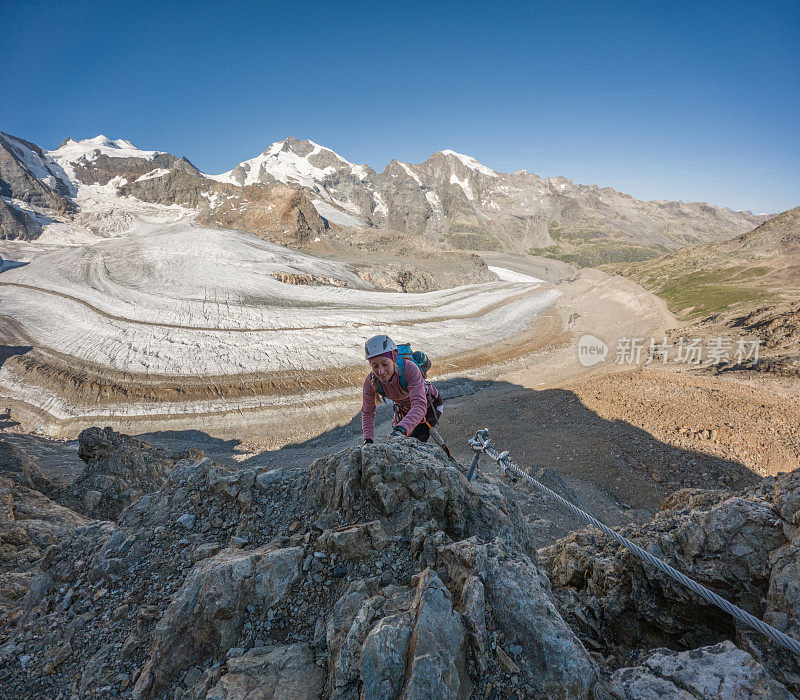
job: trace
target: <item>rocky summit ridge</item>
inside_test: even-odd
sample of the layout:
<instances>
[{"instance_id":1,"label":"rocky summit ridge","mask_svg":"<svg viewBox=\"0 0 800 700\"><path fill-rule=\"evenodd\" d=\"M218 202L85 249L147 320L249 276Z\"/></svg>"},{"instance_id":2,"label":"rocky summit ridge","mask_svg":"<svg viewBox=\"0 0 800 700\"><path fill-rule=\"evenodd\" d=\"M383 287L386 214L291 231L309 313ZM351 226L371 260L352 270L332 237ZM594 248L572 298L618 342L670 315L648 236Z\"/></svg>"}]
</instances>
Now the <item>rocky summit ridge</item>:
<instances>
[{"instance_id":1,"label":"rocky summit ridge","mask_svg":"<svg viewBox=\"0 0 800 700\"><path fill-rule=\"evenodd\" d=\"M365 164L355 164L313 141L288 138L270 145L263 153L218 176L202 173L189 161L164 152L137 149L130 141L99 136L85 140L66 139L56 150L46 152L16 137L0 134L0 235L5 238L35 238L49 219L62 220L75 212L75 190L82 185L102 185L119 195L157 204L179 204L197 211L200 224L246 230L279 243L301 246L323 235L328 227L385 229L419 237L443 248L533 253L583 264L645 259L680 246L729 238L753 228L768 218L700 203L641 201L609 187L579 185L564 177L544 178L522 170L509 174L496 172L471 157L446 148L417 165L393 159L380 174Z\"/></svg>"},{"instance_id":2,"label":"rocky summit ridge","mask_svg":"<svg viewBox=\"0 0 800 700\"><path fill-rule=\"evenodd\" d=\"M436 448L404 440L340 450L302 469L228 468L214 463L196 450L175 454L107 429L91 428L80 435L80 454L87 466L83 476L65 489L52 485L21 452L0 441L0 599L5 623L0 627L0 680L5 696L176 698L431 698L502 697L603 698L682 697L793 698L800 690L800 661L708 606L593 531L583 530L540 550L526 512L512 485L485 473L473 483ZM651 524L622 528L626 536L790 635L799 634L800 472L767 479L745 492L683 489L669 498Z\"/></svg>"},{"instance_id":3,"label":"rocky summit ridge","mask_svg":"<svg viewBox=\"0 0 800 700\"><path fill-rule=\"evenodd\" d=\"M434 153L424 163L414 164L393 160L380 174L365 164L355 165L331 150L308 140L290 138L272 144L265 152L214 178L239 185L276 182L302 187L363 225L390 228L440 239L455 247L523 253L535 250L546 255L568 256L576 245L592 251L601 262L615 258L609 248L617 248L617 255L635 257L703 241L729 238L735 230L744 231L765 219L742 212L735 212L703 203L643 202L610 188L579 185L564 177L543 178L523 170L510 174L496 172L469 156L447 149Z\"/></svg>"}]
</instances>

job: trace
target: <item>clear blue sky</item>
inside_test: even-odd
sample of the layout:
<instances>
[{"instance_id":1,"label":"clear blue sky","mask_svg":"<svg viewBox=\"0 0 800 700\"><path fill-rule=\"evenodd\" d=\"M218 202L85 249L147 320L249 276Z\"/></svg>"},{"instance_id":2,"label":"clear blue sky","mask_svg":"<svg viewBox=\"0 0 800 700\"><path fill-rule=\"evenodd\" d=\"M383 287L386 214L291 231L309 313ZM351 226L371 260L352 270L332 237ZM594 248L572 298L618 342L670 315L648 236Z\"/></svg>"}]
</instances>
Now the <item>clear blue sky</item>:
<instances>
[{"instance_id":1,"label":"clear blue sky","mask_svg":"<svg viewBox=\"0 0 800 700\"><path fill-rule=\"evenodd\" d=\"M0 16L0 63L3 67L0 129L52 149L67 136L126 138L138 146L185 155L205 172L223 172L288 135L315 140L354 162L365 162L380 171L392 158L417 163L443 147L466 153L498 171L528 170L544 176L563 175L581 183L615 187L643 199L703 200L737 209L774 212L800 205L800 2L500 2L218 2L8 2Z\"/></svg>"}]
</instances>

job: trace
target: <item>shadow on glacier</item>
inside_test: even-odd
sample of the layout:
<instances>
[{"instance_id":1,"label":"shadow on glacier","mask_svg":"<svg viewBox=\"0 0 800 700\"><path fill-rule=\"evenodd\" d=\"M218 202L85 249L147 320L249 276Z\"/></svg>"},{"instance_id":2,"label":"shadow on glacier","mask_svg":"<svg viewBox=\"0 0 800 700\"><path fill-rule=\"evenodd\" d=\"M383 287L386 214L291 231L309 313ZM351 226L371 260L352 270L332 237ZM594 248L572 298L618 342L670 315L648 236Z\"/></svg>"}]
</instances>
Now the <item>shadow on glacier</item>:
<instances>
[{"instance_id":1,"label":"shadow on glacier","mask_svg":"<svg viewBox=\"0 0 800 700\"><path fill-rule=\"evenodd\" d=\"M24 266L28 264L28 262L20 261L16 261L5 259L0 258L0 273L13 269Z\"/></svg>"},{"instance_id":2,"label":"shadow on glacier","mask_svg":"<svg viewBox=\"0 0 800 700\"><path fill-rule=\"evenodd\" d=\"M23 345L19 346L5 345L0 345L0 367L1 369L6 360L13 356L26 354L34 348L31 346Z\"/></svg>"}]
</instances>

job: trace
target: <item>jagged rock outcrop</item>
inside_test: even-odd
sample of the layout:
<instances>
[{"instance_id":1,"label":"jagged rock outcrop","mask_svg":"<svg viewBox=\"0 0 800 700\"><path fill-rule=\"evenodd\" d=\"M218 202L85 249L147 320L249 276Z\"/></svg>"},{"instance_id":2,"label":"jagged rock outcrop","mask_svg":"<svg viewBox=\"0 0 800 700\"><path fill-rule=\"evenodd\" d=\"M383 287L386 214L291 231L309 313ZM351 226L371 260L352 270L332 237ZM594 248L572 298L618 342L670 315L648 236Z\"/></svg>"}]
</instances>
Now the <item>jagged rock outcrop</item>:
<instances>
[{"instance_id":1,"label":"jagged rock outcrop","mask_svg":"<svg viewBox=\"0 0 800 700\"><path fill-rule=\"evenodd\" d=\"M121 196L131 196L145 202L164 205L179 205L195 210L201 224L211 227L220 227L244 230L276 243L303 246L324 234L327 226L305 193L296 188L287 187L274 181L270 185L257 182L244 188L207 177L186 158L158 151L143 151L123 139L113 140L100 136L80 141L69 139L43 157L62 174L67 170L75 183L112 187ZM70 212L75 211L72 202L67 202ZM65 173L64 182L70 182Z\"/></svg>"},{"instance_id":2,"label":"jagged rock outcrop","mask_svg":"<svg viewBox=\"0 0 800 700\"><path fill-rule=\"evenodd\" d=\"M70 198L73 193L69 179L61 167L45 154L39 146L0 131L0 240L12 239L33 240L41 234L43 228L42 223L63 216L72 214L77 210Z\"/></svg>"},{"instance_id":3,"label":"jagged rock outcrop","mask_svg":"<svg viewBox=\"0 0 800 700\"><path fill-rule=\"evenodd\" d=\"M470 639L479 668L485 668L488 649L492 646L500 664L520 675L522 680L548 698L571 698L590 697L599 676L598 670L586 650L556 609L550 591L549 581L524 554L506 551L500 542L481 544L474 538L442 547L439 552L441 564L446 570L454 588L461 590L461 601L470 632ZM492 620L492 629L502 631L503 642L501 647L495 633L490 646L485 619ZM509 658L508 649L519 649L514 661Z\"/></svg>"},{"instance_id":4,"label":"jagged rock outcrop","mask_svg":"<svg viewBox=\"0 0 800 700\"><path fill-rule=\"evenodd\" d=\"M36 145L0 131L0 196L16 199L36 207L62 214L75 212L75 205L68 199L71 195L70 181L63 170Z\"/></svg>"},{"instance_id":5,"label":"jagged rock outcrop","mask_svg":"<svg viewBox=\"0 0 800 700\"><path fill-rule=\"evenodd\" d=\"M75 508L97 518L116 520L126 507L146 493L159 488L176 462L185 457L202 457L202 452L193 449L190 454L176 455L166 450L125 435L117 433L112 429L89 428L80 433L78 455L86 464L86 468L69 488L75 504Z\"/></svg>"},{"instance_id":6,"label":"jagged rock outcrop","mask_svg":"<svg viewBox=\"0 0 800 700\"><path fill-rule=\"evenodd\" d=\"M345 287L346 283L336 278L330 277L322 277L306 273L292 273L280 271L273 274L273 277L284 283L296 285L326 285L338 287Z\"/></svg>"},{"instance_id":7,"label":"jagged rock outcrop","mask_svg":"<svg viewBox=\"0 0 800 700\"><path fill-rule=\"evenodd\" d=\"M133 196L144 201L167 205L178 204L199 210L198 223L206 226L244 230L276 243L302 247L325 233L326 225L304 192L279 184L255 184L242 188L206 178L188 162L163 153L153 160L110 158L101 155L95 162L103 158L103 179L115 174L126 180L117 187L122 196ZM138 161L137 171L148 169L136 179L127 177L126 161ZM158 159L172 158L159 167ZM92 169L86 177L91 178L96 176ZM148 172L158 173L148 177Z\"/></svg>"},{"instance_id":8,"label":"jagged rock outcrop","mask_svg":"<svg viewBox=\"0 0 800 700\"><path fill-rule=\"evenodd\" d=\"M239 189L234 194L221 197L219 201L208 198L208 205L203 204L198 222L205 225L245 230L273 242L301 248L324 235L327 226L305 193L279 184L262 185L258 184ZM217 187L232 187L219 183L212 183ZM201 183L197 186L207 190L208 185Z\"/></svg>"},{"instance_id":9,"label":"jagged rock outcrop","mask_svg":"<svg viewBox=\"0 0 800 700\"><path fill-rule=\"evenodd\" d=\"M416 589L388 586L369 594L375 580L353 584L337 603L328 626L327 643L330 654L329 690L331 698L383 697L416 698L437 697L446 698L469 697L472 685L467 672L466 631L462 616L453 610L451 594L432 570L426 568L416 579Z\"/></svg>"},{"instance_id":10,"label":"jagged rock outcrop","mask_svg":"<svg viewBox=\"0 0 800 700\"><path fill-rule=\"evenodd\" d=\"M539 553L559 596L562 611L569 610L569 621L605 646L624 645L700 644L714 640L721 626L732 632L732 620L711 606L701 605L694 594L644 563L620 546L589 529L571 535ZM786 542L778 520L767 504L740 497L727 498L719 494L698 494L686 490L657 515L651 524L625 532L638 544L684 573L756 615L762 614L761 601L770 577L770 553ZM719 503L702 502L710 496Z\"/></svg>"},{"instance_id":11,"label":"jagged rock outcrop","mask_svg":"<svg viewBox=\"0 0 800 700\"><path fill-rule=\"evenodd\" d=\"M317 461L311 467L311 476L308 491L309 502L325 513L341 515L347 522L362 516L365 508L385 519L391 532L411 539L412 549L433 555L434 547L446 538L457 540L476 535L489 540L497 537L517 541L524 550L533 547L529 529L510 491L502 484L484 483L470 484L438 448L410 440L404 440L343 451Z\"/></svg>"},{"instance_id":12,"label":"jagged rock outcrop","mask_svg":"<svg viewBox=\"0 0 800 700\"><path fill-rule=\"evenodd\" d=\"M300 575L303 551L300 547L271 550L263 548L247 552L230 548L195 565L156 626L152 648L133 692L134 698L144 698L160 691L175 673L202 662L206 657L215 657L233 647L249 605L270 608L282 602Z\"/></svg>"},{"instance_id":13,"label":"jagged rock outcrop","mask_svg":"<svg viewBox=\"0 0 800 700\"><path fill-rule=\"evenodd\" d=\"M112 157L98 150L88 158L84 158L76 162L73 166L73 170L78 181L83 184L96 184L105 185L114 178L120 178L129 183L146 183L152 180L159 180L164 179L159 175L166 175L167 171L199 176L200 172L189 160L166 153L159 153L151 158L145 157Z\"/></svg>"},{"instance_id":14,"label":"jagged rock outcrop","mask_svg":"<svg viewBox=\"0 0 800 700\"><path fill-rule=\"evenodd\" d=\"M197 455L176 462L162 482L125 507L114 522L84 520L7 477L1 484L23 505L11 514L0 508L0 542L4 546L29 513L45 523L44 507L57 514L57 524L22 526L37 549L20 539L6 561L27 561L10 572L26 579L10 622L0 639L0 683L9 697L66 693L190 699L329 697L456 698L504 695L553 698L692 697L719 694L741 698L786 697L798 686L791 662L762 640L705 617L703 633L691 632L679 609L680 595L641 571L633 591L628 564L600 536L569 538L538 554L513 492L484 474L472 484L434 448L401 439L332 454L306 469L227 468ZM790 474L737 497L723 492L681 491L672 497L655 523L628 534L743 604L753 604L760 590L766 597L765 618L790 633L797 623L795 535L800 507L800 478ZM81 453L91 463L142 464L153 458L152 446L99 429L83 440ZM692 649L701 634L736 639L710 648ZM645 651L655 639L667 639L674 650ZM607 642L592 635L601 623L611 636ZM593 598L578 582L593 577ZM615 615L646 621L625 626ZM17 466L13 471L22 480L32 470ZM619 586L599 581L601 571ZM553 571L553 591L546 572Z\"/></svg>"},{"instance_id":15,"label":"jagged rock outcrop","mask_svg":"<svg viewBox=\"0 0 800 700\"><path fill-rule=\"evenodd\" d=\"M38 574L37 565L47 548L65 538L75 528L86 521L82 516L52 501L45 494L54 495L57 490L37 464L21 450L7 441L0 439L0 618L9 623L16 620L23 611L21 601ZM10 631L5 624L0 629L0 645Z\"/></svg>"},{"instance_id":16,"label":"jagged rock outcrop","mask_svg":"<svg viewBox=\"0 0 800 700\"><path fill-rule=\"evenodd\" d=\"M362 267L357 270L357 274L368 283L379 289L413 293L420 293L433 290L437 285L431 274L420 271L410 265L392 264L373 267Z\"/></svg>"},{"instance_id":17,"label":"jagged rock outcrop","mask_svg":"<svg viewBox=\"0 0 800 700\"><path fill-rule=\"evenodd\" d=\"M50 480L36 463L23 451L11 443L0 438L0 476L10 479L20 485L46 494L54 492L54 486Z\"/></svg>"},{"instance_id":18,"label":"jagged rock outcrop","mask_svg":"<svg viewBox=\"0 0 800 700\"><path fill-rule=\"evenodd\" d=\"M324 671L315 663L312 649L307 644L298 643L289 645L278 644L265 647L255 647L239 657L233 657L227 660L227 672L205 696L206 700L232 700L242 698L257 698L265 700L312 700L320 697L323 692L325 681Z\"/></svg>"},{"instance_id":19,"label":"jagged rock outcrop","mask_svg":"<svg viewBox=\"0 0 800 700\"><path fill-rule=\"evenodd\" d=\"M86 522L66 533L50 548L30 575L35 577L21 602L20 627L8 646L0 648L0 684L19 667L18 657L30 656L39 692L50 695L62 676L79 678L78 686L131 691L147 669L140 687L177 684L199 672L192 659L211 654L199 673L203 694L219 680L223 670L219 662L233 639L235 647L253 646L254 620L280 631L288 624L312 634L316 618L302 619L289 607L301 604L308 610L313 592L308 584L290 600L280 597L300 568L299 545L308 540L309 519L302 499L302 474L280 470L226 471L203 458L178 461L160 488L141 497L119 515L120 525L105 521ZM124 461L137 446L125 438L107 441L99 439L86 444L89 458ZM30 686L10 684L12 698ZM303 577L318 575L319 567L305 566ZM149 452L146 443L137 444L145 454L135 461L144 461ZM268 616L262 605L273 604Z\"/></svg>"},{"instance_id":20,"label":"jagged rock outcrop","mask_svg":"<svg viewBox=\"0 0 800 700\"><path fill-rule=\"evenodd\" d=\"M766 479L763 484L740 496L721 491L681 490L670 497L651 524L622 530L624 534L652 553L744 609L796 638L800 614L800 590L796 583L800 534L796 525L800 488L800 472L795 471L775 479ZM800 688L800 662L792 655L737 624L734 620L609 540L584 529L539 552L539 557L550 577L561 614L591 646L607 654L623 654L632 647L668 646L686 648L733 638L791 689Z\"/></svg>"},{"instance_id":21,"label":"jagged rock outcrop","mask_svg":"<svg viewBox=\"0 0 800 700\"><path fill-rule=\"evenodd\" d=\"M23 613L22 600L39 574L37 566L47 548L66 538L77 527L86 522L82 516L52 501L38 491L23 485L31 480L41 484L38 466L25 464L22 469L8 471L0 465L0 618L5 622L0 627L0 645L11 632L9 625Z\"/></svg>"}]
</instances>

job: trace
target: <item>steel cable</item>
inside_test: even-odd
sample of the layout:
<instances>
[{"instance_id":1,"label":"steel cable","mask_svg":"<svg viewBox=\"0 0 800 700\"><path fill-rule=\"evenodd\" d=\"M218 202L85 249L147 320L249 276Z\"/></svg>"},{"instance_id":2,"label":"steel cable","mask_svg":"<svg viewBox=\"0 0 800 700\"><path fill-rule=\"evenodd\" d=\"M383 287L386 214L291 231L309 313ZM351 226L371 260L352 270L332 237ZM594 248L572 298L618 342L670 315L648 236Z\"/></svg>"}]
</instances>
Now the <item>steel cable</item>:
<instances>
[{"instance_id":1,"label":"steel cable","mask_svg":"<svg viewBox=\"0 0 800 700\"><path fill-rule=\"evenodd\" d=\"M497 463L507 475L510 472L523 478L610 537L643 560L649 563L666 575L690 589L709 603L718 607L731 615L744 624L760 632L778 644L800 656L800 642L759 619L690 578L605 525L526 473L512 462L507 452L498 453L488 438L488 430L481 430L476 433L476 437L469 440L470 445L477 455L484 453Z\"/></svg>"}]
</instances>

